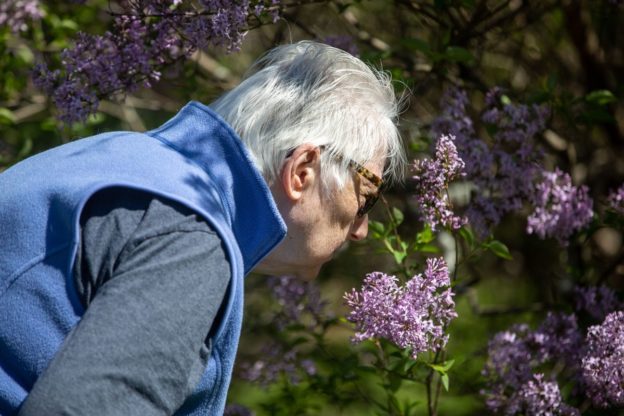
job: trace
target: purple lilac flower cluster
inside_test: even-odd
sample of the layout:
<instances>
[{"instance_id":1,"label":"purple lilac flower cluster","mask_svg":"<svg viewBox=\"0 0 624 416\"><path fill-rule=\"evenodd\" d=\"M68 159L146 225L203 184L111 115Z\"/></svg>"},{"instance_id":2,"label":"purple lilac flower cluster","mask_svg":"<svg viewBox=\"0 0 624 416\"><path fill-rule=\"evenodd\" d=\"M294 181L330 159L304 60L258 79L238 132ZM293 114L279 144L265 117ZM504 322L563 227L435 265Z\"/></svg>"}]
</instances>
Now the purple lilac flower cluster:
<instances>
[{"instance_id":1,"label":"purple lilac flower cluster","mask_svg":"<svg viewBox=\"0 0 624 416\"><path fill-rule=\"evenodd\" d=\"M317 371L314 361L307 359L302 359L301 354L297 349L293 348L286 350L282 344L275 342L264 347L259 355L263 357L253 362L242 362L240 365L240 377L245 380L265 386L275 382L282 375L286 377L291 384L298 384L301 380L303 374L310 376L315 375Z\"/></svg>"},{"instance_id":2,"label":"purple lilac flower cluster","mask_svg":"<svg viewBox=\"0 0 624 416\"><path fill-rule=\"evenodd\" d=\"M331 35L318 40L321 42L329 45L343 50L349 53L354 56L359 56L359 50L357 46L354 41L353 37L349 35Z\"/></svg>"},{"instance_id":3,"label":"purple lilac flower cluster","mask_svg":"<svg viewBox=\"0 0 624 416\"><path fill-rule=\"evenodd\" d=\"M624 183L618 189L613 191L609 193L607 201L608 208L618 214L624 216Z\"/></svg>"},{"instance_id":4,"label":"purple lilac flower cluster","mask_svg":"<svg viewBox=\"0 0 624 416\"><path fill-rule=\"evenodd\" d=\"M604 285L599 286L581 287L576 287L574 290L575 306L577 311L581 312L585 312L597 321L602 321L611 312L622 308L623 306L612 289Z\"/></svg>"},{"instance_id":5,"label":"purple lilac flower cluster","mask_svg":"<svg viewBox=\"0 0 624 416\"><path fill-rule=\"evenodd\" d=\"M459 229L467 220L454 214L448 193L449 184L454 180L464 176L464 162L458 155L454 142L454 137L442 135L438 140L435 147L435 154L433 159L416 160L414 166L415 194L418 206L423 220L428 223L433 231L439 225L453 229Z\"/></svg>"},{"instance_id":6,"label":"purple lilac flower cluster","mask_svg":"<svg viewBox=\"0 0 624 416\"><path fill-rule=\"evenodd\" d=\"M589 192L586 186L576 187L572 185L570 176L557 168L554 172L542 172L542 181L535 186L535 191L532 198L534 209L527 219L527 230L529 234L535 233L542 238L553 237L557 239L561 245L566 245L570 237L576 232L586 227L593 217L593 202L589 196Z\"/></svg>"},{"instance_id":7,"label":"purple lilac flower cluster","mask_svg":"<svg viewBox=\"0 0 624 416\"><path fill-rule=\"evenodd\" d=\"M467 111L468 99L466 92L458 88L451 88L444 93L441 104L442 114L433 122L432 131L434 135L450 134L455 136L455 142L460 157L465 163L466 179L475 186L471 202L466 211L466 215L470 224L481 237L488 236L491 228L499 223L504 214L519 210L532 193L534 180L539 172L537 165L542 159L543 154L534 141L534 136L545 128L549 112L545 106L514 104L505 99L501 89L493 88L486 96L482 121L494 131L489 142L477 136L474 124Z\"/></svg>"},{"instance_id":8,"label":"purple lilac flower cluster","mask_svg":"<svg viewBox=\"0 0 624 416\"><path fill-rule=\"evenodd\" d=\"M0 4L0 28L7 27L14 33L24 32L28 29L27 21L32 20L37 20L43 17L43 12L40 6L39 0L3 0Z\"/></svg>"},{"instance_id":9,"label":"purple lilac flower cluster","mask_svg":"<svg viewBox=\"0 0 624 416\"><path fill-rule=\"evenodd\" d=\"M265 3L261 2L252 9L249 0L202 0L196 3L186 1L150 0L139 2L130 1L120 2L124 12L116 14L112 23L113 29L102 35L80 33L73 47L63 51L61 55L62 70L51 70L44 64L37 66L32 74L35 84L50 96L59 112L58 116L61 121L68 123L83 121L97 110L100 98L112 98L132 91L141 85L149 87L152 82L159 80L163 68L190 56L194 51L210 45L223 46L232 51L240 47L245 32L248 14L265 10ZM278 12L277 1L273 0L268 8L273 13Z\"/></svg>"},{"instance_id":10,"label":"purple lilac flower cluster","mask_svg":"<svg viewBox=\"0 0 624 416\"><path fill-rule=\"evenodd\" d=\"M223 416L255 416L255 412L254 412L250 409L242 405L238 404L228 404L224 410Z\"/></svg>"},{"instance_id":11,"label":"purple lilac flower cluster","mask_svg":"<svg viewBox=\"0 0 624 416\"><path fill-rule=\"evenodd\" d=\"M322 322L330 318L326 310L326 303L321 299L319 287L313 282L304 282L294 277L288 276L274 276L268 278L267 282L275 308L271 321L277 330L281 332L290 325L305 325L307 329L311 331ZM311 376L317 373L314 361L303 358L298 346L293 347L286 342L276 341L263 348L260 354L261 358L251 362L240 362L240 377L248 381L258 383L265 386L274 382L283 374L291 383L296 384L300 381L303 375Z\"/></svg>"},{"instance_id":12,"label":"purple lilac flower cluster","mask_svg":"<svg viewBox=\"0 0 624 416\"><path fill-rule=\"evenodd\" d=\"M586 352L582 360L582 373L587 395L596 406L605 407L610 405L619 406L624 405L624 311L617 311L609 314L601 325L592 326L588 329Z\"/></svg>"},{"instance_id":13,"label":"purple lilac flower cluster","mask_svg":"<svg viewBox=\"0 0 624 416\"><path fill-rule=\"evenodd\" d=\"M514 393L510 399L504 414L507 415L532 415L573 416L580 415L580 411L562 402L562 399L558 384L552 381L545 381L542 373L536 373L529 381L524 384Z\"/></svg>"},{"instance_id":14,"label":"purple lilac flower cluster","mask_svg":"<svg viewBox=\"0 0 624 416\"><path fill-rule=\"evenodd\" d=\"M279 307L273 321L280 331L291 324L299 324L306 323L313 328L326 314L325 308L326 304L321 298L319 288L312 282L305 282L290 276L281 276L277 277L270 277L267 282L273 297L276 300Z\"/></svg>"},{"instance_id":15,"label":"purple lilac flower cluster","mask_svg":"<svg viewBox=\"0 0 624 416\"><path fill-rule=\"evenodd\" d=\"M449 287L450 283L447 265L442 258L429 258L426 263L425 273L416 275L404 285L400 286L396 277L379 272L370 273L365 277L361 291L353 290L344 294L345 302L351 310L347 319L355 324L357 332L353 338L354 343L373 338L385 338L404 349L410 349L414 358L421 352L443 347L448 340L445 330L451 320L458 316L454 308L453 293Z\"/></svg>"},{"instance_id":16,"label":"purple lilac flower cluster","mask_svg":"<svg viewBox=\"0 0 624 416\"><path fill-rule=\"evenodd\" d=\"M563 362L573 371L577 369L580 357L579 353L583 340L578 327L575 315L550 313L536 331L531 331L526 324L515 325L507 331L496 334L488 344L488 358L483 371L488 386L480 392L485 397L487 406L492 412L512 415L520 413L530 415L544 414L563 415L577 414L576 410L562 403L558 387L554 381L545 382L541 373L534 373L535 369L549 362ZM539 409L550 409L551 413L539 413Z\"/></svg>"}]
</instances>

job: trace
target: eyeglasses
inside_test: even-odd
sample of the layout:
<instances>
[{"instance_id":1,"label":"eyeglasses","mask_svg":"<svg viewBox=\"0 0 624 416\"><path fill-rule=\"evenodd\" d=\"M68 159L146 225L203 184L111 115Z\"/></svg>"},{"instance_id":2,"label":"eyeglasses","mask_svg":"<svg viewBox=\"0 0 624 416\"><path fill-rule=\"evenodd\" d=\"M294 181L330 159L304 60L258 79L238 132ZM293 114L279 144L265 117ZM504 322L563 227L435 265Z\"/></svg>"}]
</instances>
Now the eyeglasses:
<instances>
[{"instance_id":1,"label":"eyeglasses","mask_svg":"<svg viewBox=\"0 0 624 416\"><path fill-rule=\"evenodd\" d=\"M382 191L382 187L384 183L383 179L379 177L360 164L349 158L348 162L348 166L353 169L356 173L365 178L378 188L375 192L364 194L365 201L363 205L360 206L356 214L358 218L360 218L367 214L373 208L380 196Z\"/></svg>"},{"instance_id":2,"label":"eyeglasses","mask_svg":"<svg viewBox=\"0 0 624 416\"><path fill-rule=\"evenodd\" d=\"M384 183L383 179L379 177L362 165L351 159L348 159L348 166L361 176L365 178L378 188L375 192L364 194L365 201L363 205L359 207L356 216L360 218L367 214L374 206L380 197ZM286 159L291 156L295 149L291 149L286 155ZM325 150L325 146L323 145L318 146L321 150ZM340 156L337 156L338 159L344 159Z\"/></svg>"}]
</instances>

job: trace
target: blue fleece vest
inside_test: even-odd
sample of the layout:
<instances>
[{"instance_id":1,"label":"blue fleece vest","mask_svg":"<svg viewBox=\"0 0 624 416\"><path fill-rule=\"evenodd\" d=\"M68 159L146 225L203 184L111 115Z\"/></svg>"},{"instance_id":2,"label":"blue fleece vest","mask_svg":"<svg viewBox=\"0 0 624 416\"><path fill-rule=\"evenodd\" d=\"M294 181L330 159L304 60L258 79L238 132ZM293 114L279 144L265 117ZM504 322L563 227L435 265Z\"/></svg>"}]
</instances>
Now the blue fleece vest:
<instances>
[{"instance_id":1,"label":"blue fleece vest","mask_svg":"<svg viewBox=\"0 0 624 416\"><path fill-rule=\"evenodd\" d=\"M253 164L248 153L233 130L206 106L192 101L174 117L158 129L144 133L117 132L102 134L70 143L29 158L0 174L0 415L8 415L15 412L74 326L78 324L85 311L79 301L72 277L72 272L79 236L79 220L82 208L91 195L105 187L120 186L142 190L174 200L194 210L208 221L221 237L230 260L232 277L226 298L226 308L213 341L212 353L200 384L176 414L185 415L217 415L223 412L241 328L243 296L243 277L284 238L286 230L267 185Z\"/></svg>"}]
</instances>

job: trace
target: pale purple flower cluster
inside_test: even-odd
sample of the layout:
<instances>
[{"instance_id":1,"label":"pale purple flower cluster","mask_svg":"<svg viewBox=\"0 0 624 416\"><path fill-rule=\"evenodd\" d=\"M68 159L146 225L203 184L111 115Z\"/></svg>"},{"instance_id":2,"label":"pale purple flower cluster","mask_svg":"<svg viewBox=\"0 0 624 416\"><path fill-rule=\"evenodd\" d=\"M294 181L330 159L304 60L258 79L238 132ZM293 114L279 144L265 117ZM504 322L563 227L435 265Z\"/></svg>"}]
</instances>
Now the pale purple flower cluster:
<instances>
[{"instance_id":1,"label":"pale purple flower cluster","mask_svg":"<svg viewBox=\"0 0 624 416\"><path fill-rule=\"evenodd\" d=\"M445 330L450 321L457 316L453 299L447 265L442 258L429 258L426 263L425 273L416 275L404 285L399 285L398 278L379 272L370 273L366 276L360 291L354 289L344 295L345 302L351 310L347 319L355 324L357 332L353 338L354 343L373 338L385 338L401 348L410 350L414 358L421 352L442 347L449 341Z\"/></svg>"},{"instance_id":2,"label":"pale purple flower cluster","mask_svg":"<svg viewBox=\"0 0 624 416\"><path fill-rule=\"evenodd\" d=\"M416 160L413 167L414 175L416 200L423 220L428 223L433 230L439 225L453 229L459 229L467 220L454 214L448 193L449 184L454 180L464 176L464 162L458 155L454 142L454 137L442 135L438 140L435 147L435 156L431 159Z\"/></svg>"},{"instance_id":3,"label":"pale purple flower cluster","mask_svg":"<svg viewBox=\"0 0 624 416\"><path fill-rule=\"evenodd\" d=\"M536 233L540 238L555 237L561 245L566 245L570 237L576 232L586 227L593 218L593 204L586 186L577 187L572 184L570 176L557 168L554 172L543 172L541 182L536 185L532 199L534 209L527 219L527 233L531 234Z\"/></svg>"},{"instance_id":4,"label":"pale purple flower cluster","mask_svg":"<svg viewBox=\"0 0 624 416\"><path fill-rule=\"evenodd\" d=\"M514 415L518 413L530 415L545 414L561 415L576 414L576 410L562 403L557 384L553 382L545 382L542 375L533 371L548 363L563 362L571 370L577 370L583 340L574 314L569 315L550 313L536 331L531 331L526 324L515 325L507 331L497 333L488 344L488 358L482 373L488 385L480 392L485 398L487 407L493 412ZM539 413L539 409L551 409L552 413Z\"/></svg>"},{"instance_id":5,"label":"pale purple flower cluster","mask_svg":"<svg viewBox=\"0 0 624 416\"><path fill-rule=\"evenodd\" d=\"M506 408L503 414L511 416L515 415L540 416L573 416L580 415L580 411L562 402L562 399L558 384L553 381L546 381L543 374L537 373L528 381L524 384L512 395Z\"/></svg>"},{"instance_id":6,"label":"pale purple flower cluster","mask_svg":"<svg viewBox=\"0 0 624 416\"><path fill-rule=\"evenodd\" d=\"M297 384L301 381L302 375L313 376L318 372L314 361L307 359L302 359L300 352L293 348L286 351L281 343L271 343L263 348L260 354L261 358L253 362L242 362L240 366L240 375L242 379L265 386L275 382L280 376L284 376L292 384Z\"/></svg>"},{"instance_id":7,"label":"pale purple flower cluster","mask_svg":"<svg viewBox=\"0 0 624 416\"><path fill-rule=\"evenodd\" d=\"M260 0L256 5L254 9L254 14L259 17L265 14L269 16L270 20L274 23L278 21L280 17L280 11L279 7L281 0L270 0L270 3L264 0Z\"/></svg>"},{"instance_id":8,"label":"pale purple flower cluster","mask_svg":"<svg viewBox=\"0 0 624 416\"><path fill-rule=\"evenodd\" d=\"M622 308L622 304L617 297L614 291L610 288L604 285L599 286L579 287L574 288L575 305L577 311L584 311L597 321L602 321L611 312Z\"/></svg>"},{"instance_id":9,"label":"pale purple flower cluster","mask_svg":"<svg viewBox=\"0 0 624 416\"><path fill-rule=\"evenodd\" d=\"M343 50L349 53L354 56L359 56L359 50L357 46L354 41L353 37L349 35L333 35L331 36L327 36L319 40L321 42L329 45Z\"/></svg>"},{"instance_id":10,"label":"pale purple flower cluster","mask_svg":"<svg viewBox=\"0 0 624 416\"><path fill-rule=\"evenodd\" d=\"M225 407L224 411L223 416L255 416L255 412L254 412L250 409L242 405L238 404L229 404Z\"/></svg>"},{"instance_id":11,"label":"pale purple flower cluster","mask_svg":"<svg viewBox=\"0 0 624 416\"><path fill-rule=\"evenodd\" d=\"M305 282L291 276L280 276L278 277L269 277L267 282L274 298L279 306L273 321L280 330L291 324L307 324L313 327L321 320L326 313L325 309L326 303L321 298L318 286L313 282Z\"/></svg>"},{"instance_id":12,"label":"pale purple flower cluster","mask_svg":"<svg viewBox=\"0 0 624 416\"><path fill-rule=\"evenodd\" d=\"M248 15L252 12L249 0L202 0L196 3L166 0L151 0L139 2L120 2L125 11L114 18L112 30L100 35L80 33L73 47L62 52L61 56L62 70L50 71L45 64L38 66L33 73L35 84L51 97L59 112L59 119L67 123L85 120L87 116L95 112L101 98L112 98L132 91L141 85L149 87L151 82L158 81L164 68L189 56L196 50L210 45L223 46L231 51L239 48L246 29Z\"/></svg>"},{"instance_id":13,"label":"pale purple flower cluster","mask_svg":"<svg viewBox=\"0 0 624 416\"><path fill-rule=\"evenodd\" d=\"M611 192L608 197L607 202L608 208L620 215L624 216L624 183L618 189Z\"/></svg>"},{"instance_id":14,"label":"pale purple flower cluster","mask_svg":"<svg viewBox=\"0 0 624 416\"><path fill-rule=\"evenodd\" d=\"M596 406L605 407L610 405L619 406L624 406L624 311L617 311L608 315L601 325L592 326L588 329L586 353L582 359L582 373L587 395Z\"/></svg>"},{"instance_id":15,"label":"pale purple flower cluster","mask_svg":"<svg viewBox=\"0 0 624 416\"><path fill-rule=\"evenodd\" d=\"M545 106L513 104L503 99L502 91L497 88L492 89L486 96L484 113L481 120L493 130L489 141L477 136L474 124L468 113L468 96L462 89L452 88L445 92L441 102L442 114L433 122L432 131L434 135L449 134L456 136L455 142L460 157L465 163L466 179L474 185L474 194L466 212L469 223L481 237L488 236L491 228L499 223L504 214L518 211L531 194L533 182L538 173L538 164L542 159L543 154L534 140L534 136L545 128L549 112Z\"/></svg>"},{"instance_id":16,"label":"pale purple flower cluster","mask_svg":"<svg viewBox=\"0 0 624 416\"><path fill-rule=\"evenodd\" d=\"M27 30L28 26L27 22L30 20L39 20L43 15L39 0L3 0L0 3L0 28L7 27L14 33L22 32Z\"/></svg>"}]
</instances>

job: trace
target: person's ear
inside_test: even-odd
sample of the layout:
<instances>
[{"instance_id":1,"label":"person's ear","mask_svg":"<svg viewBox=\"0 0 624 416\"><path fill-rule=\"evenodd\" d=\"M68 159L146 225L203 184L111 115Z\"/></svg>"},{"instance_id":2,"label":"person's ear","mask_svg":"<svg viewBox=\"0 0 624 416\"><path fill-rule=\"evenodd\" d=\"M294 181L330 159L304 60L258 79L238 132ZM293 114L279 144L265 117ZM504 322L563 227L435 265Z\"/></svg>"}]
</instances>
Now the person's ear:
<instances>
[{"instance_id":1,"label":"person's ear","mask_svg":"<svg viewBox=\"0 0 624 416\"><path fill-rule=\"evenodd\" d=\"M300 200L306 190L313 186L318 179L320 174L320 160L321 156L319 147L311 144L302 144L295 149L291 155L285 162L282 168L280 178L285 194L290 200L295 201Z\"/></svg>"}]
</instances>

